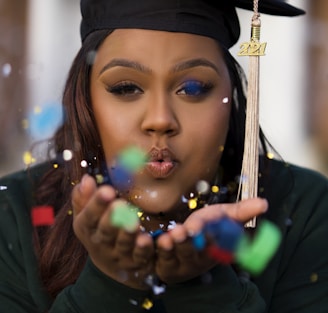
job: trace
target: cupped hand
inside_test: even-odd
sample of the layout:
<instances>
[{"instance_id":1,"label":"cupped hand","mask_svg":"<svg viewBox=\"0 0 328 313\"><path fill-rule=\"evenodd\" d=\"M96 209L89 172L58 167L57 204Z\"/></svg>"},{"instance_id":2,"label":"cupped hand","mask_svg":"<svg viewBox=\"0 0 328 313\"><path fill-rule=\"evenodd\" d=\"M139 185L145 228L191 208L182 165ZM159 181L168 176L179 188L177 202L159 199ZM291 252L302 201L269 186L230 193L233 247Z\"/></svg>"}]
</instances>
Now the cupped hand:
<instances>
[{"instance_id":1,"label":"cupped hand","mask_svg":"<svg viewBox=\"0 0 328 313\"><path fill-rule=\"evenodd\" d=\"M160 236L157 241L157 252L156 273L161 280L168 284L183 282L201 275L217 264L217 262L208 256L205 250L197 250L194 245L192 240L192 236L200 232L206 223L218 220L225 216L243 223L258 215L262 214L267 210L268 204L266 200L258 198L253 198L236 203L226 204L220 204L210 205L194 212L189 216L183 224L178 225L172 230Z\"/></svg>"},{"instance_id":2,"label":"cupped hand","mask_svg":"<svg viewBox=\"0 0 328 313\"><path fill-rule=\"evenodd\" d=\"M146 277L154 271L154 255L155 253L152 239L148 234L140 232L137 224L134 230L126 230L111 224L111 214L116 205L124 200L117 200L115 190L109 186L104 186L98 187L92 177L85 175L79 184L74 188L72 196L72 201L74 212L73 228L76 235L88 252L89 256L96 267L105 274L113 279L133 288L140 289L146 289L149 287L144 283Z\"/></svg>"}]
</instances>

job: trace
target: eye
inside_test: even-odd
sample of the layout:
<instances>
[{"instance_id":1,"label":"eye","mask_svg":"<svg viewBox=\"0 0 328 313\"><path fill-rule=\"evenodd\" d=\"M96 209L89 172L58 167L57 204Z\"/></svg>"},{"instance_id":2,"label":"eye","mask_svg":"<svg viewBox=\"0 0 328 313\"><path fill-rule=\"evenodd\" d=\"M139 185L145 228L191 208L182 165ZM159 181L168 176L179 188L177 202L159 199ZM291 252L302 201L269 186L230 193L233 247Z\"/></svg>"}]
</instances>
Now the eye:
<instances>
[{"instance_id":1,"label":"eye","mask_svg":"<svg viewBox=\"0 0 328 313\"><path fill-rule=\"evenodd\" d=\"M107 87L107 90L108 92L118 96L130 96L142 94L143 92L136 84L128 82L124 82L111 86Z\"/></svg>"},{"instance_id":2,"label":"eye","mask_svg":"<svg viewBox=\"0 0 328 313\"><path fill-rule=\"evenodd\" d=\"M184 83L183 85L177 92L178 95L195 96L202 96L208 93L213 87L214 86L210 83L204 83L199 81L195 81L191 80Z\"/></svg>"}]
</instances>

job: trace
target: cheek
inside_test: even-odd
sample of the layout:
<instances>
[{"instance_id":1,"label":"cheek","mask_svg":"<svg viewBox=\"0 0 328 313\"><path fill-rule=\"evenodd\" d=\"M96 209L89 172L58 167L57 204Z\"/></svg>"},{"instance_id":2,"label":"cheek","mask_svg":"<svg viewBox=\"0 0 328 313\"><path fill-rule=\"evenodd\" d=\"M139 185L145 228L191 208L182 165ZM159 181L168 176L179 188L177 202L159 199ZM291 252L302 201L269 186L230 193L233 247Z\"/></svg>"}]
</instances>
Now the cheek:
<instances>
[{"instance_id":1,"label":"cheek","mask_svg":"<svg viewBox=\"0 0 328 313\"><path fill-rule=\"evenodd\" d=\"M191 136L193 140L197 140L200 145L208 152L208 149L212 149L216 146L218 147L224 145L226 137L228 131L230 115L230 104L217 104L214 109L207 112L203 112L203 114L199 114L197 118L192 122L189 125Z\"/></svg>"},{"instance_id":2,"label":"cheek","mask_svg":"<svg viewBox=\"0 0 328 313\"><path fill-rule=\"evenodd\" d=\"M224 147L229 126L230 110L230 105L224 104L227 106L216 110L212 110L212 114L205 115L190 125L189 131L189 145L192 149L191 153L192 157L190 158L189 169L192 169L194 175L206 180L211 180L216 173Z\"/></svg>"},{"instance_id":3,"label":"cheek","mask_svg":"<svg viewBox=\"0 0 328 313\"><path fill-rule=\"evenodd\" d=\"M128 123L124 122L116 113L111 111L107 109L100 109L96 107L94 110L96 123L100 137L102 146L104 151L107 162L113 159L117 154L120 151L126 146L126 138L129 138L126 134L127 128Z\"/></svg>"}]
</instances>

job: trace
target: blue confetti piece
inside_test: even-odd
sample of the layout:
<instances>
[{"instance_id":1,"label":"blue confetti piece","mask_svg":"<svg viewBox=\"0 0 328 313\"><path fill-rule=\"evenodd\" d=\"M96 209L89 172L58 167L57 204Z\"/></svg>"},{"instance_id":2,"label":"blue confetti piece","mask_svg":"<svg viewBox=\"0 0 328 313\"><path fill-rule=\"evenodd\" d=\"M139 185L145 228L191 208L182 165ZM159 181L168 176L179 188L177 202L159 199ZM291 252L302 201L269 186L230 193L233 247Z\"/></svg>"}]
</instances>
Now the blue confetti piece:
<instances>
[{"instance_id":1,"label":"blue confetti piece","mask_svg":"<svg viewBox=\"0 0 328 313\"><path fill-rule=\"evenodd\" d=\"M128 189L132 182L132 173L124 167L122 165L118 164L118 165L111 169L111 181L113 185L114 186L119 189Z\"/></svg>"},{"instance_id":2,"label":"blue confetti piece","mask_svg":"<svg viewBox=\"0 0 328 313\"><path fill-rule=\"evenodd\" d=\"M199 251L204 249L206 244L206 240L204 235L203 233L200 233L196 234L196 235L192 237L193 245L195 248L195 249Z\"/></svg>"},{"instance_id":3,"label":"blue confetti piece","mask_svg":"<svg viewBox=\"0 0 328 313\"><path fill-rule=\"evenodd\" d=\"M39 140L46 139L52 136L57 129L62 125L63 121L63 111L61 103L49 103L39 108L35 108L28 116L29 125L29 129L30 135L34 138Z\"/></svg>"}]
</instances>

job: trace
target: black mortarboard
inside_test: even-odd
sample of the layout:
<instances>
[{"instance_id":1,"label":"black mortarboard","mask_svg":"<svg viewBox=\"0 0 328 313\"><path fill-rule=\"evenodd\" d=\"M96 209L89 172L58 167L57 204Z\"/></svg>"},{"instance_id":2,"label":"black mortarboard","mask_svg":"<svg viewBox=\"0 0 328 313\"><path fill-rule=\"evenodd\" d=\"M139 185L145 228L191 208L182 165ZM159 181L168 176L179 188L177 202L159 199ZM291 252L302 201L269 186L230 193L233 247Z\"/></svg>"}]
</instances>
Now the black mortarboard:
<instances>
[{"instance_id":1,"label":"black mortarboard","mask_svg":"<svg viewBox=\"0 0 328 313\"><path fill-rule=\"evenodd\" d=\"M229 48L235 44L239 38L240 32L239 20L236 11L236 7L253 10L253 0L218 0L214 1L210 0L81 0L81 10L82 16L81 29L81 35L82 41L93 31L101 29L134 28L148 29L191 33L214 38L227 48ZM297 16L305 12L288 4L280 0L261 0L259 4L259 12L275 15L288 16Z\"/></svg>"}]
</instances>

